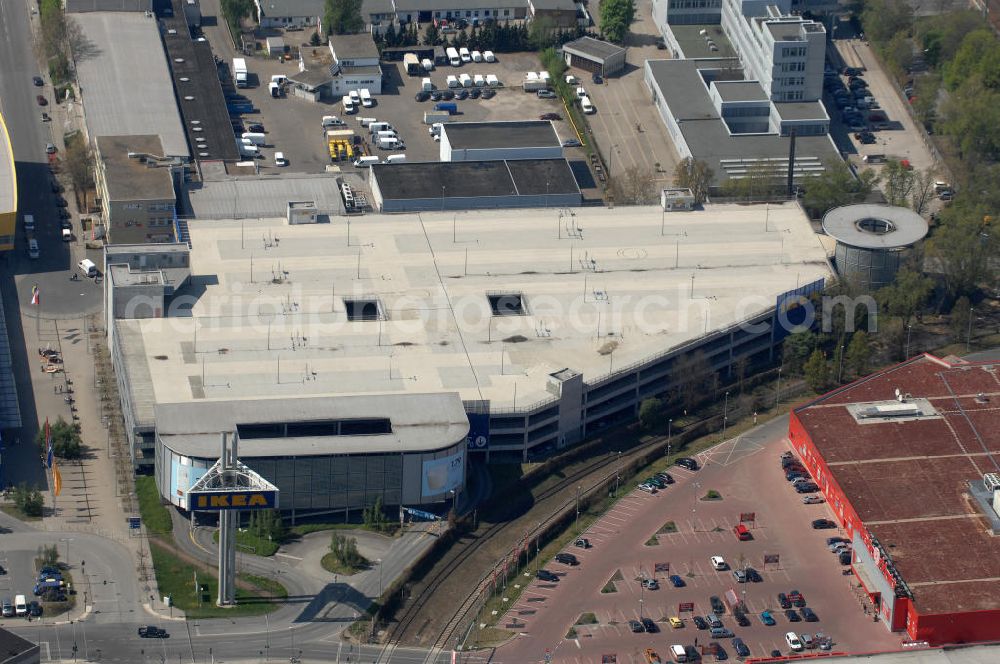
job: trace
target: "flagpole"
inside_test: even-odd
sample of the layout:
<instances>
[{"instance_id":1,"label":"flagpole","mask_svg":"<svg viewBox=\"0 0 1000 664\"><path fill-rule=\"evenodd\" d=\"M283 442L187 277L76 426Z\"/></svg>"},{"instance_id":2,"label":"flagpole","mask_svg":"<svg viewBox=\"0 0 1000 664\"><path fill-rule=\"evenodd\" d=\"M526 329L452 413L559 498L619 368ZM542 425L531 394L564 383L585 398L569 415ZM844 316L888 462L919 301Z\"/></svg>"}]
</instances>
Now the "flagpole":
<instances>
[{"instance_id":1,"label":"flagpole","mask_svg":"<svg viewBox=\"0 0 1000 664\"><path fill-rule=\"evenodd\" d=\"M32 299L31 303L36 307L36 337L39 344L41 344L40 333L40 292L36 283L32 289Z\"/></svg>"}]
</instances>

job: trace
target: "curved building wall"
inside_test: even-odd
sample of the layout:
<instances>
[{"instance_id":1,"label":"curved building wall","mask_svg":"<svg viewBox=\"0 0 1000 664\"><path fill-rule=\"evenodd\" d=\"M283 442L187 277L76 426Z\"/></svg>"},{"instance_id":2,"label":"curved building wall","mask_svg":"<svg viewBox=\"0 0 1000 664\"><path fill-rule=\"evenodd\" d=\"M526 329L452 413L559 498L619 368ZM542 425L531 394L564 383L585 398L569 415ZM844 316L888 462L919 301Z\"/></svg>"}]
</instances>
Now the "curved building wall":
<instances>
[{"instance_id":1,"label":"curved building wall","mask_svg":"<svg viewBox=\"0 0 1000 664\"><path fill-rule=\"evenodd\" d=\"M380 452L368 454L333 454L302 456L241 457L243 463L279 488L281 510L317 514L362 509L373 504L378 497L386 505L416 505L440 502L448 498L452 490L463 491L465 480L465 438L438 450L406 453ZM156 445L156 480L162 497L181 508L185 506L184 497L187 491L216 461L218 457L191 457L178 454L158 439Z\"/></svg>"},{"instance_id":2,"label":"curved building wall","mask_svg":"<svg viewBox=\"0 0 1000 664\"><path fill-rule=\"evenodd\" d=\"M855 247L838 241L836 246L835 259L837 268L842 277L867 290L876 290L894 282L904 250L900 249L872 249Z\"/></svg>"},{"instance_id":3,"label":"curved building wall","mask_svg":"<svg viewBox=\"0 0 1000 664\"><path fill-rule=\"evenodd\" d=\"M4 118L0 114L0 251L9 251L14 248L17 211L18 206L17 191L17 181L14 157L10 138Z\"/></svg>"}]
</instances>

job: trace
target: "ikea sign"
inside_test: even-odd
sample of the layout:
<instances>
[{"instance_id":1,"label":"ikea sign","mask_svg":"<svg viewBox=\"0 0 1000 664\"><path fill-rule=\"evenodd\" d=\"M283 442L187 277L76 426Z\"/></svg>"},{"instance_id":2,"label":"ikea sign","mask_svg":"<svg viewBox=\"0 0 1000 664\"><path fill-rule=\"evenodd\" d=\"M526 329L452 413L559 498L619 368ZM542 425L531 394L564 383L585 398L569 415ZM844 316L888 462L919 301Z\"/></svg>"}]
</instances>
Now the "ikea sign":
<instances>
[{"instance_id":1,"label":"ikea sign","mask_svg":"<svg viewBox=\"0 0 1000 664\"><path fill-rule=\"evenodd\" d=\"M212 491L210 492L188 492L188 509L194 511L254 510L278 508L278 491Z\"/></svg>"}]
</instances>

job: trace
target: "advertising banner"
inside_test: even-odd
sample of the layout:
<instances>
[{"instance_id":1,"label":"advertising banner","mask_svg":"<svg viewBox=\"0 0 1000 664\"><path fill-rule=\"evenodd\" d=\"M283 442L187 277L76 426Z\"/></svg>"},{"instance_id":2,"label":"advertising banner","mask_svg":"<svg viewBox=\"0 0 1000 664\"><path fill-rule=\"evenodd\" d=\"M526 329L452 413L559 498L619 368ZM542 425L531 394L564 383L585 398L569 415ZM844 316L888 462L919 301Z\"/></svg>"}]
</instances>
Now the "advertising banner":
<instances>
[{"instance_id":1,"label":"advertising banner","mask_svg":"<svg viewBox=\"0 0 1000 664\"><path fill-rule=\"evenodd\" d=\"M490 430L488 413L467 413L470 426L469 433L467 437L467 446L469 450L486 450L489 445Z\"/></svg>"},{"instance_id":2,"label":"advertising banner","mask_svg":"<svg viewBox=\"0 0 1000 664\"><path fill-rule=\"evenodd\" d=\"M217 490L219 491L188 492L189 510L204 511L247 510L269 509L278 508L278 492L269 490L252 491L240 490Z\"/></svg>"},{"instance_id":3,"label":"advertising banner","mask_svg":"<svg viewBox=\"0 0 1000 664\"><path fill-rule=\"evenodd\" d=\"M200 468L182 464L180 457L174 456L171 463L170 500L179 507L186 508L186 496L189 489L207 472L208 468Z\"/></svg>"},{"instance_id":4,"label":"advertising banner","mask_svg":"<svg viewBox=\"0 0 1000 664\"><path fill-rule=\"evenodd\" d=\"M465 457L464 450L450 456L423 462L422 471L422 497L426 498L447 493L461 486L464 475Z\"/></svg>"}]
</instances>

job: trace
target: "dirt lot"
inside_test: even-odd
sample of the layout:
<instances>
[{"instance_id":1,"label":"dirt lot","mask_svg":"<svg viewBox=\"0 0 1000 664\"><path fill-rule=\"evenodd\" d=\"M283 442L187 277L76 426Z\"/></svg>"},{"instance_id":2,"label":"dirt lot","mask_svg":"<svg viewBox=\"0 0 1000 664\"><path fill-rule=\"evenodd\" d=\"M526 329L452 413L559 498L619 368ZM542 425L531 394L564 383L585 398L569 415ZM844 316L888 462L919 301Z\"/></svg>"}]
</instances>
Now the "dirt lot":
<instances>
[{"instance_id":1,"label":"dirt lot","mask_svg":"<svg viewBox=\"0 0 1000 664\"><path fill-rule=\"evenodd\" d=\"M679 612L679 603L692 602L696 616L711 613L709 598L733 590L749 607L750 627L738 627L727 608L721 622L745 641L753 656L765 656L775 649L787 654L784 632L823 633L833 638L835 651L872 651L899 648L901 639L862 611L853 576L844 576L836 558L826 548L825 538L842 534L837 530L812 530L810 520L833 516L825 504L805 505L784 478L778 458L787 447L783 437L788 418L781 418L699 455L703 468L695 473L676 467L670 471L677 482L654 497L636 490L587 531L592 549L571 548L582 563L575 568L552 562L546 567L561 577L557 584L531 580L529 587L500 623L519 635L497 651L491 661L501 663L540 661L547 650L556 662L592 662L614 652L618 662L641 662L643 649L654 646L663 656L671 644L704 646L711 640L707 631L697 629L686 612ZM820 618L818 623L790 623L778 605L777 593L798 589ZM714 571L709 557L722 555L732 568L748 562L763 575L760 583L737 584L730 570ZM753 541L739 542L731 530L744 512L754 512ZM631 633L626 621L642 616L654 619L664 634ZM643 591L638 581L642 576L658 578L661 588ZM597 623L575 626L575 634L567 634L584 613L593 613ZM758 614L769 609L778 624L765 627ZM675 588L666 579L672 573L682 577L685 587ZM764 553L780 555L779 564L762 565ZM717 639L732 658L736 655L729 638ZM666 619L676 616L685 619L682 628L672 628ZM721 500L702 500L709 489L721 493ZM617 577L613 592L602 592L609 580ZM677 531L657 534L669 522Z\"/></svg>"},{"instance_id":2,"label":"dirt lot","mask_svg":"<svg viewBox=\"0 0 1000 664\"><path fill-rule=\"evenodd\" d=\"M627 63L623 74L607 78L602 85L594 85L586 72L571 69L582 81L598 111L588 117L594 137L611 177L627 168L633 167L653 172L658 185L666 185L671 183L675 166L679 158L662 122L652 104L650 93L643 81L643 66L646 59L668 59L668 51L656 49L655 42L660 36L651 17L651 4L649 0L641 0L636 6L636 19L627 40Z\"/></svg>"}]
</instances>

